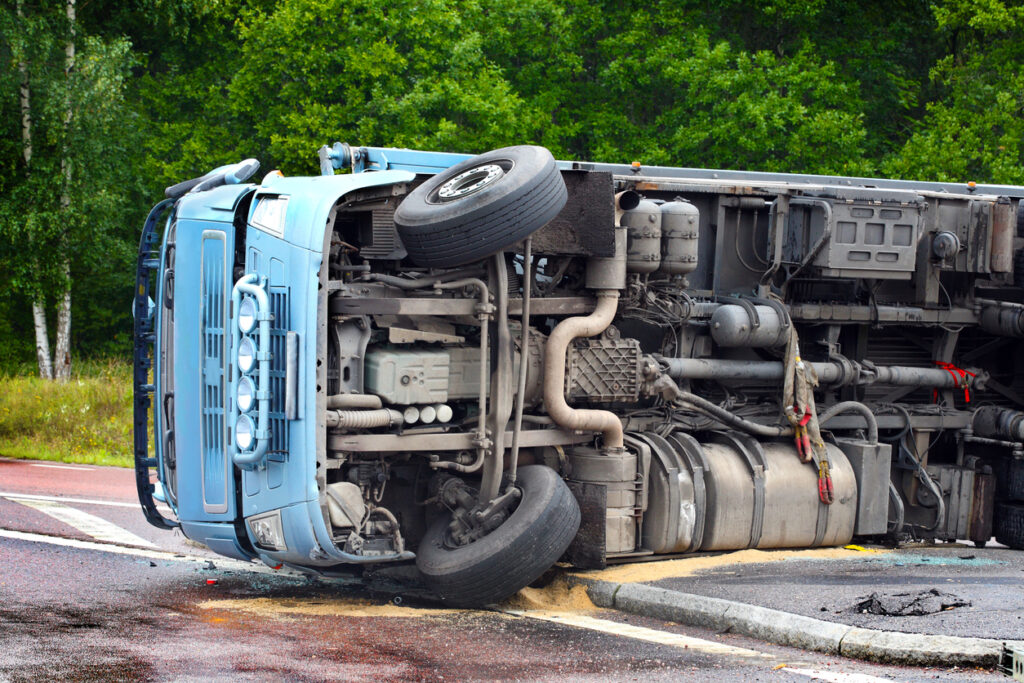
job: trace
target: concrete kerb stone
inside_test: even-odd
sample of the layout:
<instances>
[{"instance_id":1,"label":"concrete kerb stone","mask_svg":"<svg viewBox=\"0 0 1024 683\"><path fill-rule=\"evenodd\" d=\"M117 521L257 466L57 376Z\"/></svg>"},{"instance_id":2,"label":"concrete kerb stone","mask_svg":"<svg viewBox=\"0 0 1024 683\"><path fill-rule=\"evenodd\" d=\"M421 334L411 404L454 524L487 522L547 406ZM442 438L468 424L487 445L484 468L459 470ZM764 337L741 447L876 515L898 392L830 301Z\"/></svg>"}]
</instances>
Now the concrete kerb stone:
<instances>
[{"instance_id":1,"label":"concrete kerb stone","mask_svg":"<svg viewBox=\"0 0 1024 683\"><path fill-rule=\"evenodd\" d=\"M722 599L690 594L637 583L620 584L574 576L571 581L585 586L592 601L600 607L613 608L643 616L721 631L731 631L777 644L853 658L886 663L925 666L969 665L991 667L998 663L1003 641L990 639L904 633L861 628Z\"/></svg>"},{"instance_id":2,"label":"concrete kerb stone","mask_svg":"<svg viewBox=\"0 0 1024 683\"><path fill-rule=\"evenodd\" d=\"M998 663L1003 641L988 639L882 631L873 629L853 628L842 641L839 652L842 656L879 662L923 666L935 665L962 666L968 665L991 667Z\"/></svg>"}]
</instances>

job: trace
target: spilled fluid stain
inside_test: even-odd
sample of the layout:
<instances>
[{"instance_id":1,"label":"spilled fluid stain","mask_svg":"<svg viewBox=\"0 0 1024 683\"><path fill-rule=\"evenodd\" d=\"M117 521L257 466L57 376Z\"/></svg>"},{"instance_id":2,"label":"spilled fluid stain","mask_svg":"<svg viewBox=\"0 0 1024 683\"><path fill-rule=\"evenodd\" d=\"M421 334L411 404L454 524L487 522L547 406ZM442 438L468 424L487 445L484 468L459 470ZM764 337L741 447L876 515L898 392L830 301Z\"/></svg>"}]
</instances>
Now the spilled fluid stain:
<instances>
[{"instance_id":1,"label":"spilled fluid stain","mask_svg":"<svg viewBox=\"0 0 1024 683\"><path fill-rule=\"evenodd\" d=\"M905 565L957 566L967 567L1001 565L1006 564L1006 561L971 556L967 557L953 556L927 556L914 553L893 552L884 555L868 558L866 561L896 566Z\"/></svg>"}]
</instances>

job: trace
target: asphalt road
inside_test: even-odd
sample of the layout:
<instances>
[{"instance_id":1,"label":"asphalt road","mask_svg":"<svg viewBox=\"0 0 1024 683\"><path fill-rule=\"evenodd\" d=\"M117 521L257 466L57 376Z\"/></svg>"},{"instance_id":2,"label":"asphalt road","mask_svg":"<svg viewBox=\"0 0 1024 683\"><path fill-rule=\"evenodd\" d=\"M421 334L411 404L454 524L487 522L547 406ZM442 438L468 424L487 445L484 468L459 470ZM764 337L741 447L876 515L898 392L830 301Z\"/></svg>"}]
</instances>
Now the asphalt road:
<instances>
[{"instance_id":1,"label":"asphalt road","mask_svg":"<svg viewBox=\"0 0 1024 683\"><path fill-rule=\"evenodd\" d=\"M921 669L880 666L774 646L732 634L722 634L591 608L574 599L555 603L542 610L520 602L495 611L437 609L437 605L408 599L396 606L392 596L368 591L362 582L313 580L220 558L176 534L149 527L136 505L132 472L125 470L0 460L0 681L47 680L289 680L430 681L453 680L718 681L840 681L1007 680L993 671Z\"/></svg>"}]
</instances>

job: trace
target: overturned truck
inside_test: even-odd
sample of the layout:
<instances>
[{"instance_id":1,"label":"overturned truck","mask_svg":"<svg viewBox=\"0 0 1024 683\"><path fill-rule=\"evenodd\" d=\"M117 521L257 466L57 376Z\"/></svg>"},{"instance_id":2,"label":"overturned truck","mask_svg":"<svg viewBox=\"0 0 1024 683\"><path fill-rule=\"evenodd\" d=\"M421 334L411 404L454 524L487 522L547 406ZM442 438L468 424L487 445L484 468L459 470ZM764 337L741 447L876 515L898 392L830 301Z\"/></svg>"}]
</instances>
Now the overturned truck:
<instances>
[{"instance_id":1,"label":"overturned truck","mask_svg":"<svg viewBox=\"0 0 1024 683\"><path fill-rule=\"evenodd\" d=\"M554 161L540 146L510 147L475 156L337 145L320 149L321 176L292 178L272 171L258 185L245 182L259 167L252 159L172 187L145 223L139 254L135 306L135 451L139 501L152 524L180 531L221 554L330 576L353 564L414 563L424 584L452 605L480 605L506 598L560 561L582 568L686 552L842 545L857 537L990 541L1024 549L1024 295L1024 188Z\"/></svg>"}]
</instances>

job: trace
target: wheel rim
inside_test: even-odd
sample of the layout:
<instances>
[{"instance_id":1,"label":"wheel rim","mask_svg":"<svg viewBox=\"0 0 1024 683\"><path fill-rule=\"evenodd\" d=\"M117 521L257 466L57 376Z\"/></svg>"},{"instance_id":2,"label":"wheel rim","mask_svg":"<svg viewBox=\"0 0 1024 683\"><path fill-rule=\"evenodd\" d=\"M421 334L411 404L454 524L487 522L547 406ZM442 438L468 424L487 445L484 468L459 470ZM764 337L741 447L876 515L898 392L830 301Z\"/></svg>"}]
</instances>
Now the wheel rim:
<instances>
[{"instance_id":1,"label":"wheel rim","mask_svg":"<svg viewBox=\"0 0 1024 683\"><path fill-rule=\"evenodd\" d=\"M433 199L439 202L449 202L458 200L476 193L496 183L510 171L513 164L509 161L504 164L494 163L487 163L468 169L449 179L438 187L434 194Z\"/></svg>"}]
</instances>

